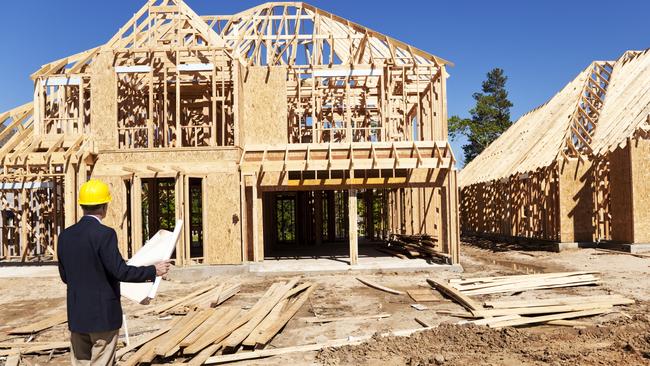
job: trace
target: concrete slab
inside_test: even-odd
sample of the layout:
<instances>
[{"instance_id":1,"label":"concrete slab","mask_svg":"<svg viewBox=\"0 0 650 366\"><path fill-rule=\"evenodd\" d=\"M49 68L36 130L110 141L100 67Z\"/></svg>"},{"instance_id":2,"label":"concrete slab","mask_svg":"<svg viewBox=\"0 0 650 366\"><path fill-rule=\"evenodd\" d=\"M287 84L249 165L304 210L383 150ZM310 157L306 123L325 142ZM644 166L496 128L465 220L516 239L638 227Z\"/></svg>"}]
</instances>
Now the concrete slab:
<instances>
[{"instance_id":1,"label":"concrete slab","mask_svg":"<svg viewBox=\"0 0 650 366\"><path fill-rule=\"evenodd\" d=\"M291 259L287 258L277 259L268 259L263 262L253 263L249 264L249 272L260 275L273 274L297 274L306 273L313 274L342 272L363 273L376 273L400 271L443 271L462 272L463 268L459 265L451 265L430 263L423 259L401 259L393 257L360 257L357 265L349 265L346 258L311 258Z\"/></svg>"},{"instance_id":2,"label":"concrete slab","mask_svg":"<svg viewBox=\"0 0 650 366\"><path fill-rule=\"evenodd\" d=\"M54 265L50 265L36 266L30 265L32 266L0 266L0 278L13 278L36 277L59 277L58 266Z\"/></svg>"},{"instance_id":3,"label":"concrete slab","mask_svg":"<svg viewBox=\"0 0 650 366\"><path fill-rule=\"evenodd\" d=\"M623 244L622 246L622 250L623 250L630 253L646 253L650 252L650 244L643 244L637 243L639 244Z\"/></svg>"}]
</instances>

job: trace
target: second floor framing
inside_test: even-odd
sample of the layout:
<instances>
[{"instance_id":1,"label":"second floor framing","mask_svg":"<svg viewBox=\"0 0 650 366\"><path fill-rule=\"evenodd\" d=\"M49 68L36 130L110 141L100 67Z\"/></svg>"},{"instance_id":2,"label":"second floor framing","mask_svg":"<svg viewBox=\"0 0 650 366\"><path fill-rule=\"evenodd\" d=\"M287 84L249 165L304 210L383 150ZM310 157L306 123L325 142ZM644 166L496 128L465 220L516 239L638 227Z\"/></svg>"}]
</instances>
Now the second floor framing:
<instances>
[{"instance_id":1,"label":"second floor framing","mask_svg":"<svg viewBox=\"0 0 650 366\"><path fill-rule=\"evenodd\" d=\"M47 64L34 74L34 134L82 134L95 140L100 150L162 149L188 147L243 147L247 144L303 144L424 141L447 140L446 81L446 61L386 36L304 3L267 3L231 16L198 16L181 0L150 0L112 39L100 47Z\"/></svg>"}]
</instances>

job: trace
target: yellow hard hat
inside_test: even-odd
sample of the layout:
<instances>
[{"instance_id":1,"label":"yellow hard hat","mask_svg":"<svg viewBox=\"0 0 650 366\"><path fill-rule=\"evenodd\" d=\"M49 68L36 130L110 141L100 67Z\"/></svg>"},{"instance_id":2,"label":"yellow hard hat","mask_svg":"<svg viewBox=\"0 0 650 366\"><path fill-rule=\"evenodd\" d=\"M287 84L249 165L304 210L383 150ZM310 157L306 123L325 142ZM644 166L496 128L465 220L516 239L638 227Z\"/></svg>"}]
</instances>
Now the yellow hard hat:
<instances>
[{"instance_id":1,"label":"yellow hard hat","mask_svg":"<svg viewBox=\"0 0 650 366\"><path fill-rule=\"evenodd\" d=\"M99 180L95 179L91 179L85 183L80 186L78 203L81 205L86 205L90 206L104 204L110 202L112 199L109 188L107 184Z\"/></svg>"}]
</instances>

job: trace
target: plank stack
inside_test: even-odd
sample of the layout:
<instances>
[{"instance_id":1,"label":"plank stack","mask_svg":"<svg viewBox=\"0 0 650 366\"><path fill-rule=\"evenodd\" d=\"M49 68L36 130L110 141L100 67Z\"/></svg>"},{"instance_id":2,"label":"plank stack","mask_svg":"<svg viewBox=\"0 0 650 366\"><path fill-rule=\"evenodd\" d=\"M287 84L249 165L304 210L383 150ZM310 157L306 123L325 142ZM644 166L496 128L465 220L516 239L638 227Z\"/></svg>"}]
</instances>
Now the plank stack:
<instances>
[{"instance_id":1,"label":"plank stack","mask_svg":"<svg viewBox=\"0 0 650 366\"><path fill-rule=\"evenodd\" d=\"M440 246L437 240L428 235L410 235L392 234L387 242L385 247L382 248L383 251L403 259L410 258L419 258L448 261L448 256L440 252Z\"/></svg>"},{"instance_id":2,"label":"plank stack","mask_svg":"<svg viewBox=\"0 0 650 366\"><path fill-rule=\"evenodd\" d=\"M452 279L449 281L451 286L466 295L480 295L510 292L518 292L530 290L544 289L590 285L599 285L600 279L596 276L597 272L561 272L559 273L550 273L523 275L461 279Z\"/></svg>"},{"instance_id":3,"label":"plank stack","mask_svg":"<svg viewBox=\"0 0 650 366\"><path fill-rule=\"evenodd\" d=\"M143 363L150 363L156 358L181 357L192 365L201 365L211 356L217 353L225 354L237 352L240 348L264 348L271 340L289 321L306 301L316 287L310 283L298 284L298 279L293 279L287 282L274 283L258 301L248 310L243 310L239 307L227 306L217 306L220 300L214 301L214 297L204 295L216 290L228 294L232 292L232 286L219 286L197 294L192 298L185 297L183 301L175 301L175 306L161 306L154 311L161 313L182 306L183 311L171 311L172 314L186 314L173 319L171 324L137 343L118 351L118 359L132 351L137 350L121 364L128 366ZM204 302L218 307L203 308L195 305Z\"/></svg>"},{"instance_id":4,"label":"plank stack","mask_svg":"<svg viewBox=\"0 0 650 366\"><path fill-rule=\"evenodd\" d=\"M517 300L487 301L481 304L468 296L473 295L480 295L509 292L514 293L522 291L588 285L596 285L600 282L595 272L567 272L563 273L554 273L460 279L452 279L447 283L431 279L426 280L430 285L446 296L452 299L464 307L468 313L460 315L477 320L460 322L487 326L494 328L532 324L575 325L577 323L566 320L577 318L602 314L613 311L614 306L634 304L634 300L617 295L608 295L565 297L525 300Z\"/></svg>"}]
</instances>

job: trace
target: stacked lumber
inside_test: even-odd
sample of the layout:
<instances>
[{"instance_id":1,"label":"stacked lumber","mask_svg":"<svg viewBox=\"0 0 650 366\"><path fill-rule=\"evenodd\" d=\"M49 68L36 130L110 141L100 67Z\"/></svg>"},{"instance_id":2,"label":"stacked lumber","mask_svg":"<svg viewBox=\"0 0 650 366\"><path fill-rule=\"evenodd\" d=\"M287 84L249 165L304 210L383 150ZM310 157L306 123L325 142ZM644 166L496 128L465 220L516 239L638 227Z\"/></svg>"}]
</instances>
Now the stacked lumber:
<instances>
[{"instance_id":1,"label":"stacked lumber","mask_svg":"<svg viewBox=\"0 0 650 366\"><path fill-rule=\"evenodd\" d=\"M562 272L558 273L550 273L523 275L505 276L462 279L451 279L449 282L452 287L466 295L480 295L509 292L518 292L532 290L579 286L592 285L596 285L600 283L600 279L595 275L599 272Z\"/></svg>"},{"instance_id":2,"label":"stacked lumber","mask_svg":"<svg viewBox=\"0 0 650 366\"><path fill-rule=\"evenodd\" d=\"M240 291L240 284L229 285L212 283L209 283L200 287L186 296L153 306L148 306L142 310L133 314L137 317L152 313L158 315L167 314L184 315L199 308L215 307L221 304L233 296Z\"/></svg>"},{"instance_id":3,"label":"stacked lumber","mask_svg":"<svg viewBox=\"0 0 650 366\"><path fill-rule=\"evenodd\" d=\"M467 295L507 292L517 292L526 290L578 286L585 284L598 284L598 278L594 276L594 272L568 272L531 275L523 275L450 280L448 284L441 281L430 279L426 280L430 285L465 308L468 312L464 317L477 319L460 322L487 326L493 328L534 324L545 324L571 326L579 324L568 320L583 317L603 314L613 311L614 306L634 304L634 300L617 295L609 295L562 297L526 300L506 300L486 301L482 305Z\"/></svg>"},{"instance_id":4,"label":"stacked lumber","mask_svg":"<svg viewBox=\"0 0 650 366\"><path fill-rule=\"evenodd\" d=\"M182 301L173 300L173 306L169 307L169 303L156 309L156 313L167 312L180 306L196 305L196 309L190 309L179 317L175 317L170 325L149 336L145 339L117 352L118 359L131 351L137 350L122 364L127 366L142 363L150 363L156 358L181 357L191 365L201 365L210 357L217 353L235 353L242 347L251 348L264 348L294 316L306 301L316 287L310 283L298 284L298 278L285 282L273 283L262 297L248 310L243 310L237 307L218 306L222 301L222 295L231 296L236 292L231 286L219 286L200 292L195 292L193 298L184 297ZM209 304L216 307L203 308L198 304Z\"/></svg>"},{"instance_id":5,"label":"stacked lumber","mask_svg":"<svg viewBox=\"0 0 650 366\"><path fill-rule=\"evenodd\" d=\"M440 246L437 240L428 235L408 235L392 234L386 244L386 246L379 249L385 252L404 259L409 258L442 259L448 261L449 257L445 254L440 252Z\"/></svg>"}]
</instances>

